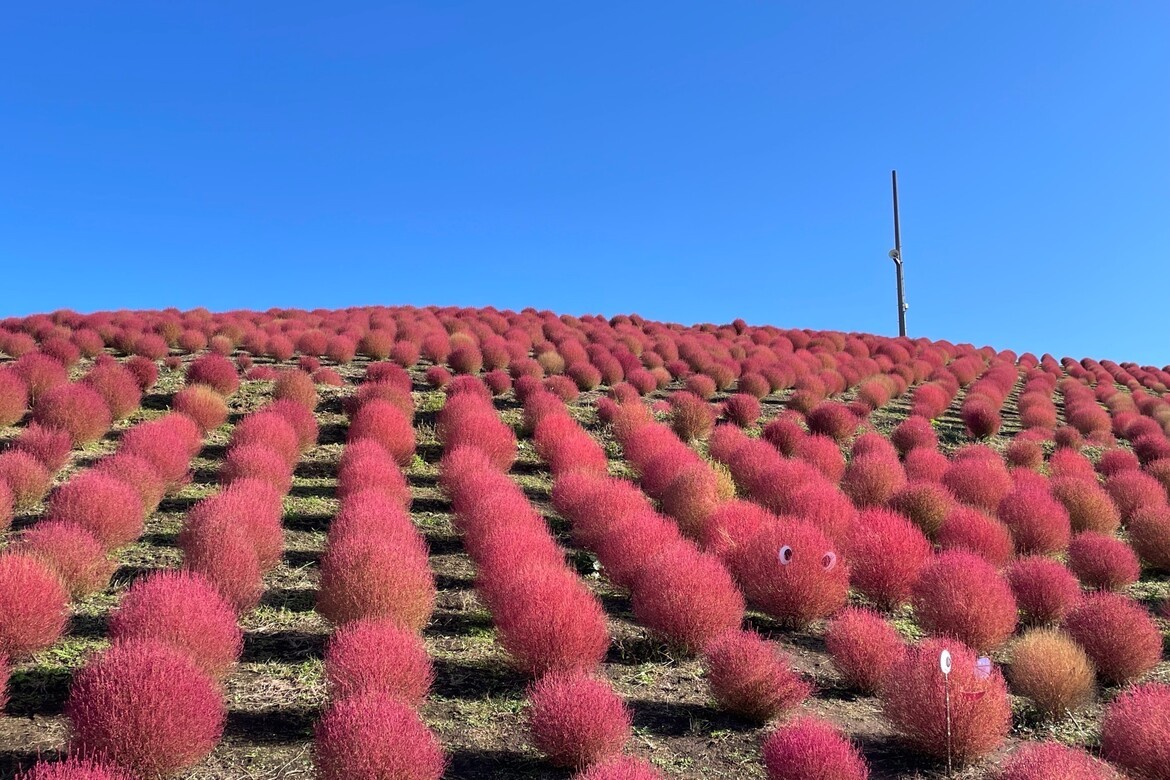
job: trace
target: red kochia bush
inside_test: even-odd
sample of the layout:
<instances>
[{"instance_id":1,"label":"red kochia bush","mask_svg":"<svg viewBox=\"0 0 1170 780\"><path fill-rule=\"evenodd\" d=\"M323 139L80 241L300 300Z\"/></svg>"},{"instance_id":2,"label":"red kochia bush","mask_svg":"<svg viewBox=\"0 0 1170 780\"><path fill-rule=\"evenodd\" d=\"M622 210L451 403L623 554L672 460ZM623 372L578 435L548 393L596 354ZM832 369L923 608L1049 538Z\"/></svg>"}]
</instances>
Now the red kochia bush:
<instances>
[{"instance_id":1,"label":"red kochia bush","mask_svg":"<svg viewBox=\"0 0 1170 780\"><path fill-rule=\"evenodd\" d=\"M673 428L680 438L687 441L698 439L704 439L709 436L714 427L716 416L714 406L688 391L680 391L673 394L669 400L671 408L671 422Z\"/></svg>"},{"instance_id":2,"label":"red kochia bush","mask_svg":"<svg viewBox=\"0 0 1170 780\"><path fill-rule=\"evenodd\" d=\"M13 449L25 452L36 458L51 472L58 472L68 463L73 443L70 434L62 429L44 426L32 421L24 429L13 444Z\"/></svg>"},{"instance_id":3,"label":"red kochia bush","mask_svg":"<svg viewBox=\"0 0 1170 780\"><path fill-rule=\"evenodd\" d=\"M42 500L49 489L52 477L51 473L39 460L29 453L17 450L10 450L0 454L0 480L6 484L9 490L14 509L18 511L28 509Z\"/></svg>"},{"instance_id":4,"label":"red kochia bush","mask_svg":"<svg viewBox=\"0 0 1170 780\"><path fill-rule=\"evenodd\" d=\"M888 503L891 508L909 518L925 535L934 536L942 526L947 516L956 505L956 500L945 487L933 482L911 482L892 496Z\"/></svg>"},{"instance_id":5,"label":"red kochia bush","mask_svg":"<svg viewBox=\"0 0 1170 780\"><path fill-rule=\"evenodd\" d=\"M68 383L68 372L62 364L54 358L38 352L34 352L22 356L13 364L13 369L20 375L26 386L30 403L36 404L47 391L55 387L64 385Z\"/></svg>"},{"instance_id":6,"label":"red kochia bush","mask_svg":"<svg viewBox=\"0 0 1170 780\"><path fill-rule=\"evenodd\" d=\"M335 701L325 710L315 728L314 759L318 776L324 780L437 780L443 775L446 762L437 739L427 728L416 711L407 703L386 694L369 693Z\"/></svg>"},{"instance_id":7,"label":"red kochia bush","mask_svg":"<svg viewBox=\"0 0 1170 780\"><path fill-rule=\"evenodd\" d=\"M1151 669L1162 659L1162 640L1160 632L1148 612L1126 597L1113 593L1088 594L1066 616L1063 626L1084 649L1096 666L1099 678L1105 683L1121 685L1136 679Z\"/></svg>"},{"instance_id":8,"label":"red kochia bush","mask_svg":"<svg viewBox=\"0 0 1170 780\"><path fill-rule=\"evenodd\" d=\"M232 523L225 518L216 518L194 529L187 528L180 534L179 542L184 554L184 566L189 570L203 574L232 605L239 614L256 607L264 591L261 567L256 548L244 527Z\"/></svg>"},{"instance_id":9,"label":"red kochia bush","mask_svg":"<svg viewBox=\"0 0 1170 780\"><path fill-rule=\"evenodd\" d=\"M579 672L553 672L539 679L529 690L528 722L533 743L555 766L583 767L619 753L631 734L632 718L624 703L607 682Z\"/></svg>"},{"instance_id":10,"label":"red kochia bush","mask_svg":"<svg viewBox=\"0 0 1170 780\"><path fill-rule=\"evenodd\" d=\"M422 701L434 679L432 664L421 636L386 620L358 620L342 626L330 638L324 655L325 673L331 696L336 700L371 692L391 695L415 706Z\"/></svg>"},{"instance_id":11,"label":"red kochia bush","mask_svg":"<svg viewBox=\"0 0 1170 780\"><path fill-rule=\"evenodd\" d=\"M264 407L264 411L276 414L290 424L296 434L301 454L306 452L316 444L319 433L319 427L312 409L296 401L287 398L273 401Z\"/></svg>"},{"instance_id":12,"label":"red kochia bush","mask_svg":"<svg viewBox=\"0 0 1170 780\"><path fill-rule=\"evenodd\" d=\"M114 477L93 470L80 473L54 491L48 502L47 515L53 519L76 523L90 531L108 551L117 549L137 539L143 530L144 514L140 495L134 487Z\"/></svg>"},{"instance_id":13,"label":"red kochia bush","mask_svg":"<svg viewBox=\"0 0 1170 780\"><path fill-rule=\"evenodd\" d=\"M105 549L89 530L73 522L54 520L43 520L35 525L24 530L11 549L40 559L58 574L72 596L80 598L105 588L117 567L117 563L107 558Z\"/></svg>"},{"instance_id":14,"label":"red kochia bush","mask_svg":"<svg viewBox=\"0 0 1170 780\"><path fill-rule=\"evenodd\" d=\"M0 532L7 530L12 524L14 509L14 502L11 488L8 486L8 482L0 477Z\"/></svg>"},{"instance_id":15,"label":"red kochia bush","mask_svg":"<svg viewBox=\"0 0 1170 780\"><path fill-rule=\"evenodd\" d=\"M210 753L222 734L226 714L223 698L214 681L177 649L152 640L119 641L75 674L65 710L73 731L69 749L84 756L98 757L124 767L139 776L150 777L175 773L194 765Z\"/></svg>"},{"instance_id":16,"label":"red kochia bush","mask_svg":"<svg viewBox=\"0 0 1170 780\"><path fill-rule=\"evenodd\" d=\"M869 770L866 762L854 745L831 725L815 717L803 717L779 727L765 738L763 751L768 780L868 780Z\"/></svg>"},{"instance_id":17,"label":"red kochia bush","mask_svg":"<svg viewBox=\"0 0 1170 780\"><path fill-rule=\"evenodd\" d=\"M1024 622L1031 624L1042 624L1061 620L1064 616L1081 598L1081 590L1076 578L1062 563L1041 557L1026 557L1013 562L1007 571L1006 575Z\"/></svg>"},{"instance_id":18,"label":"red kochia bush","mask_svg":"<svg viewBox=\"0 0 1170 780\"><path fill-rule=\"evenodd\" d=\"M905 457L903 465L908 479L913 482L925 481L930 482L941 482L944 475L949 467L949 462L946 456L934 449L925 447L915 447Z\"/></svg>"},{"instance_id":19,"label":"red kochia bush","mask_svg":"<svg viewBox=\"0 0 1170 780\"><path fill-rule=\"evenodd\" d=\"M805 522L785 519L779 519L768 524L749 540L734 550L729 559L729 567L751 603L787 627L804 627L813 621L830 615L844 604L848 590L850 572L822 531Z\"/></svg>"},{"instance_id":20,"label":"red kochia bush","mask_svg":"<svg viewBox=\"0 0 1170 780\"><path fill-rule=\"evenodd\" d=\"M363 618L386 618L418 632L428 622L434 607L435 591L434 577L425 556L402 548L386 537L362 537L349 535L331 542L321 561L321 578L317 608L322 615L336 623L343 623Z\"/></svg>"},{"instance_id":21,"label":"red kochia bush","mask_svg":"<svg viewBox=\"0 0 1170 780\"><path fill-rule=\"evenodd\" d=\"M1050 482L1050 488L1054 497L1064 505L1069 515L1072 532L1093 531L1104 533L1113 533L1120 525L1120 516L1108 493L1096 482L1095 477L1087 479L1076 477L1061 476L1053 478Z\"/></svg>"},{"instance_id":22,"label":"red kochia bush","mask_svg":"<svg viewBox=\"0 0 1170 780\"><path fill-rule=\"evenodd\" d=\"M227 421L229 414L227 403L219 393L207 385L195 384L181 390L173 397L173 408L178 412L185 414L197 423L202 431L206 433L219 427Z\"/></svg>"},{"instance_id":23,"label":"red kochia bush","mask_svg":"<svg viewBox=\"0 0 1170 780\"><path fill-rule=\"evenodd\" d=\"M243 637L232 608L205 577L188 571L160 571L135 581L110 619L110 636L114 641L139 640L154 640L173 647L188 657L205 673L214 679L223 679L239 657L243 646Z\"/></svg>"},{"instance_id":24,"label":"red kochia bush","mask_svg":"<svg viewBox=\"0 0 1170 780\"><path fill-rule=\"evenodd\" d=\"M137 409L141 402L142 392L134 375L122 365L117 363L108 363L96 366L84 377L83 382L101 395L109 408L114 420L121 420L126 418Z\"/></svg>"},{"instance_id":25,"label":"red kochia bush","mask_svg":"<svg viewBox=\"0 0 1170 780\"><path fill-rule=\"evenodd\" d=\"M913 416L906 419L895 428L890 437L891 442L903 457L912 450L919 447L925 447L931 449L937 449L938 439L933 427L927 419L919 416Z\"/></svg>"},{"instance_id":26,"label":"red kochia bush","mask_svg":"<svg viewBox=\"0 0 1170 780\"><path fill-rule=\"evenodd\" d=\"M709 684L713 695L721 708L756 722L765 722L798 706L811 692L811 686L805 682L793 671L787 658L773 645L754 632L733 630L718 637L706 646L704 660Z\"/></svg>"},{"instance_id":27,"label":"red kochia bush","mask_svg":"<svg viewBox=\"0 0 1170 780\"><path fill-rule=\"evenodd\" d=\"M573 776L573 780L664 780L664 775L646 760L631 756L616 756L597 762L585 770Z\"/></svg>"},{"instance_id":28,"label":"red kochia bush","mask_svg":"<svg viewBox=\"0 0 1170 780\"><path fill-rule=\"evenodd\" d=\"M712 555L699 552L691 543L680 541L665 547L644 568L635 581L632 602L633 611L638 621L667 642L692 653L700 651L708 642L728 630L739 627L745 614L743 598L721 561Z\"/></svg>"},{"instance_id":29,"label":"red kochia bush","mask_svg":"<svg viewBox=\"0 0 1170 780\"><path fill-rule=\"evenodd\" d=\"M38 400L33 410L33 420L47 427L59 428L68 432L75 447L96 441L111 429L113 418L103 397L94 389L82 383L70 383L57 386L44 392Z\"/></svg>"},{"instance_id":30,"label":"red kochia bush","mask_svg":"<svg viewBox=\"0 0 1170 780\"><path fill-rule=\"evenodd\" d=\"M993 751L1001 745L1011 725L1011 709L1004 680L999 670L994 668L986 678L977 673L975 653L958 641L928 640L908 649L905 657L890 671L890 680L897 682L886 687L882 695L883 712L893 725L912 746L927 754L941 758L947 755L947 724L944 680L939 661L941 651L946 648L952 656L952 669L949 679L951 712L950 725L952 755L961 764L969 763Z\"/></svg>"},{"instance_id":31,"label":"red kochia bush","mask_svg":"<svg viewBox=\"0 0 1170 780\"><path fill-rule=\"evenodd\" d=\"M135 455L144 459L154 467L169 489L177 488L185 480L191 459L190 443L180 426L172 422L170 416L134 426L123 433L119 453ZM186 419L198 431L196 424L184 415L179 415Z\"/></svg>"},{"instance_id":32,"label":"red kochia bush","mask_svg":"<svg viewBox=\"0 0 1170 780\"><path fill-rule=\"evenodd\" d=\"M729 397L724 405L724 415L734 424L740 427L747 428L754 426L758 422L761 412L761 407L759 402L754 396L742 393L738 393Z\"/></svg>"},{"instance_id":33,"label":"red kochia bush","mask_svg":"<svg viewBox=\"0 0 1170 780\"><path fill-rule=\"evenodd\" d=\"M906 485L906 476L902 466L896 459L880 452L872 452L853 457L846 468L841 483L841 489L860 508L883 506L898 491Z\"/></svg>"},{"instance_id":34,"label":"red kochia bush","mask_svg":"<svg viewBox=\"0 0 1170 780\"><path fill-rule=\"evenodd\" d=\"M1069 516L1062 503L1056 499L1045 489L1039 487L1021 486L1007 493L999 503L997 515L1011 532L1016 551L1020 554L1052 554L1068 548L1071 531Z\"/></svg>"},{"instance_id":35,"label":"red kochia bush","mask_svg":"<svg viewBox=\"0 0 1170 780\"><path fill-rule=\"evenodd\" d=\"M95 464L94 469L97 473L107 475L125 482L136 489L142 501L144 514L149 515L155 511L165 494L166 484L153 465L144 458L125 452L120 452L114 455L103 458Z\"/></svg>"},{"instance_id":36,"label":"red kochia bush","mask_svg":"<svg viewBox=\"0 0 1170 780\"><path fill-rule=\"evenodd\" d=\"M913 602L915 615L920 625L928 632L953 637L978 650L992 650L1003 644L1012 634L1017 624L1017 606L1009 585L986 560L975 554L959 551L948 551L940 554L924 568L914 589Z\"/></svg>"},{"instance_id":37,"label":"red kochia bush","mask_svg":"<svg viewBox=\"0 0 1170 780\"><path fill-rule=\"evenodd\" d=\"M853 525L848 546L852 586L882 609L891 609L907 601L921 569L932 559L933 551L930 543L918 527L898 513L883 509L870 509L862 511Z\"/></svg>"},{"instance_id":38,"label":"red kochia bush","mask_svg":"<svg viewBox=\"0 0 1170 780\"><path fill-rule=\"evenodd\" d=\"M1054 777L1063 780L1121 780L1121 776L1110 766L1093 758L1090 754L1079 748L1070 747L1053 742L1025 743L1000 765L992 780L1047 780Z\"/></svg>"},{"instance_id":39,"label":"red kochia bush","mask_svg":"<svg viewBox=\"0 0 1170 780\"><path fill-rule=\"evenodd\" d=\"M0 656L17 659L52 645L61 635L66 625L69 599L65 588L56 573L46 563L29 555L9 552L0 555Z\"/></svg>"},{"instance_id":40,"label":"red kochia bush","mask_svg":"<svg viewBox=\"0 0 1170 780\"><path fill-rule=\"evenodd\" d=\"M130 775L117 768L87 759L73 756L54 763L39 762L27 770L19 773L15 776L16 780L132 780Z\"/></svg>"},{"instance_id":41,"label":"red kochia bush","mask_svg":"<svg viewBox=\"0 0 1170 780\"><path fill-rule=\"evenodd\" d=\"M1119 511L1123 521L1127 521L1139 510L1145 507L1162 507L1167 505L1167 492L1157 479L1141 471L1130 470L1118 473L1108 478L1105 487Z\"/></svg>"},{"instance_id":42,"label":"red kochia bush","mask_svg":"<svg viewBox=\"0 0 1170 780\"><path fill-rule=\"evenodd\" d=\"M876 693L885 685L891 669L905 655L906 645L893 626L876 613L866 609L849 607L843 610L831 621L825 635L826 647L838 671L848 686L869 694Z\"/></svg>"},{"instance_id":43,"label":"red kochia bush","mask_svg":"<svg viewBox=\"0 0 1170 780\"><path fill-rule=\"evenodd\" d=\"M295 466L300 456L300 440L295 429L285 416L273 411L262 409L248 415L236 425L232 432L229 448L229 455L233 449L255 446L262 446L278 454L290 470Z\"/></svg>"},{"instance_id":44,"label":"red kochia bush","mask_svg":"<svg viewBox=\"0 0 1170 780\"><path fill-rule=\"evenodd\" d=\"M383 446L401 467L409 466L415 450L415 440L413 428L409 419L402 411L388 401L372 400L363 405L351 418L348 439L351 443L366 438L373 439Z\"/></svg>"},{"instance_id":45,"label":"red kochia bush","mask_svg":"<svg viewBox=\"0 0 1170 780\"><path fill-rule=\"evenodd\" d=\"M958 505L949 512L942 526L935 536L935 540L943 550L963 550L977 554L998 567L1004 565L1012 556L1014 547L1010 533L1004 524L974 508Z\"/></svg>"},{"instance_id":46,"label":"red kochia bush","mask_svg":"<svg viewBox=\"0 0 1170 780\"><path fill-rule=\"evenodd\" d=\"M1137 556L1131 547L1115 537L1093 532L1085 532L1075 536L1068 548L1069 567L1086 587L1108 590L1118 590L1137 581L1141 570Z\"/></svg>"},{"instance_id":47,"label":"red kochia bush","mask_svg":"<svg viewBox=\"0 0 1170 780\"><path fill-rule=\"evenodd\" d=\"M1170 571L1170 507L1160 506L1147 506L1138 509L1131 515L1127 529L1131 544L1145 565L1155 570Z\"/></svg>"},{"instance_id":48,"label":"red kochia bush","mask_svg":"<svg viewBox=\"0 0 1170 780\"><path fill-rule=\"evenodd\" d=\"M0 372L0 428L16 424L24 415L28 407L29 397L27 386L24 381L15 371L3 368Z\"/></svg>"},{"instance_id":49,"label":"red kochia bush","mask_svg":"<svg viewBox=\"0 0 1170 780\"><path fill-rule=\"evenodd\" d=\"M1150 683L1127 689L1107 707L1102 727L1101 750L1104 757L1136 776L1150 780L1163 780L1170 765L1170 685Z\"/></svg>"},{"instance_id":50,"label":"red kochia bush","mask_svg":"<svg viewBox=\"0 0 1170 780\"><path fill-rule=\"evenodd\" d=\"M259 479L271 485L281 494L288 493L291 488L293 475L292 469L285 458L278 452L263 444L249 444L230 448L219 472L220 482L227 486L240 479L249 478Z\"/></svg>"},{"instance_id":51,"label":"red kochia bush","mask_svg":"<svg viewBox=\"0 0 1170 780\"><path fill-rule=\"evenodd\" d=\"M240 379L235 366L228 358L215 354L206 354L197 358L188 365L186 372L186 381L189 385L198 384L208 385L224 396L230 396L238 390L240 385Z\"/></svg>"}]
</instances>

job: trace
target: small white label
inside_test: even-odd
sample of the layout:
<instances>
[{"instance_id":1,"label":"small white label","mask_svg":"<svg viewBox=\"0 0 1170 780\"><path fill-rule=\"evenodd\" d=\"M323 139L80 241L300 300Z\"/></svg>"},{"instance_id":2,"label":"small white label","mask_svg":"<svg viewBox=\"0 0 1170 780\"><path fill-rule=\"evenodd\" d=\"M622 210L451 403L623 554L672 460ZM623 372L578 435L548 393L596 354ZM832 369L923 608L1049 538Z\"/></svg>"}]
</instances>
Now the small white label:
<instances>
[{"instance_id":1,"label":"small white label","mask_svg":"<svg viewBox=\"0 0 1170 780\"><path fill-rule=\"evenodd\" d=\"M975 671L977 678L986 679L990 677L992 669L992 663L990 658L986 657L979 657L975 666Z\"/></svg>"},{"instance_id":2,"label":"small white label","mask_svg":"<svg viewBox=\"0 0 1170 780\"><path fill-rule=\"evenodd\" d=\"M939 658L939 665L941 670L944 675L949 675L952 669L952 658L949 650L945 649L941 651Z\"/></svg>"}]
</instances>

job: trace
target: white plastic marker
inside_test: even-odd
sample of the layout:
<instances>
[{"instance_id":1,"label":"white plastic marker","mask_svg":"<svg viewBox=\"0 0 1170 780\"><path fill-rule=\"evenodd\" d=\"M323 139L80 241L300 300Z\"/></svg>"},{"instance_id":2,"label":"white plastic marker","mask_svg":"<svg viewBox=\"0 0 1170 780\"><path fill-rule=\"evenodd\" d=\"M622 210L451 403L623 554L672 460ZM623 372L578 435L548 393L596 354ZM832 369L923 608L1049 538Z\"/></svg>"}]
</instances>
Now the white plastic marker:
<instances>
[{"instance_id":1,"label":"white plastic marker","mask_svg":"<svg viewBox=\"0 0 1170 780\"><path fill-rule=\"evenodd\" d=\"M779 549L778 558L779 562L783 565L788 565L792 560L794 553L792 549L789 545L784 545Z\"/></svg>"},{"instance_id":2,"label":"white plastic marker","mask_svg":"<svg viewBox=\"0 0 1170 780\"><path fill-rule=\"evenodd\" d=\"M944 648L939 655L939 666L944 678L945 713L946 719L947 763L947 776L952 777L952 746L949 683L949 675L952 670L952 659L950 651Z\"/></svg>"}]
</instances>

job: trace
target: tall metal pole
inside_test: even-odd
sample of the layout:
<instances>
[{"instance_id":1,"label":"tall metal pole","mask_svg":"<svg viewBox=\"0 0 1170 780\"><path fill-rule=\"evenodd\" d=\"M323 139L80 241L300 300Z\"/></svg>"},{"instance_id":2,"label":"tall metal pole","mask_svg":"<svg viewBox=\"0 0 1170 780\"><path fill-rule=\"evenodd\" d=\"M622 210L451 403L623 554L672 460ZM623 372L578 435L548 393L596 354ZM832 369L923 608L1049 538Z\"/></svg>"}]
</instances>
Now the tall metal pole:
<instances>
[{"instance_id":1,"label":"tall metal pole","mask_svg":"<svg viewBox=\"0 0 1170 780\"><path fill-rule=\"evenodd\" d=\"M895 248L888 254L895 263L896 271L897 294L899 333L903 338L907 335L906 320L906 311L908 307L905 302L903 264L901 246L899 210L897 178L896 170L891 170L892 180L894 229Z\"/></svg>"}]
</instances>

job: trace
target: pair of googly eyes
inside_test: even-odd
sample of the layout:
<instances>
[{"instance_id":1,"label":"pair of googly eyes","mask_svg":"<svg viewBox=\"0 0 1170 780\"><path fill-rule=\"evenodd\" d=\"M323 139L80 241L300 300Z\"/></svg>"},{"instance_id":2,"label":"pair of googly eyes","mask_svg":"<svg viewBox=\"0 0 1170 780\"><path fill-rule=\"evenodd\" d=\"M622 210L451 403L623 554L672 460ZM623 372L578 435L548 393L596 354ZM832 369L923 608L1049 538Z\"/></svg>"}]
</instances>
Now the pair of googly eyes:
<instances>
[{"instance_id":1,"label":"pair of googly eyes","mask_svg":"<svg viewBox=\"0 0 1170 780\"><path fill-rule=\"evenodd\" d=\"M820 563L823 569L827 571L831 570L837 565L837 557L835 553L831 551L827 551L822 555ZM786 566L792 562L794 555L793 549L788 545L784 545L779 549L778 558L780 564Z\"/></svg>"}]
</instances>

